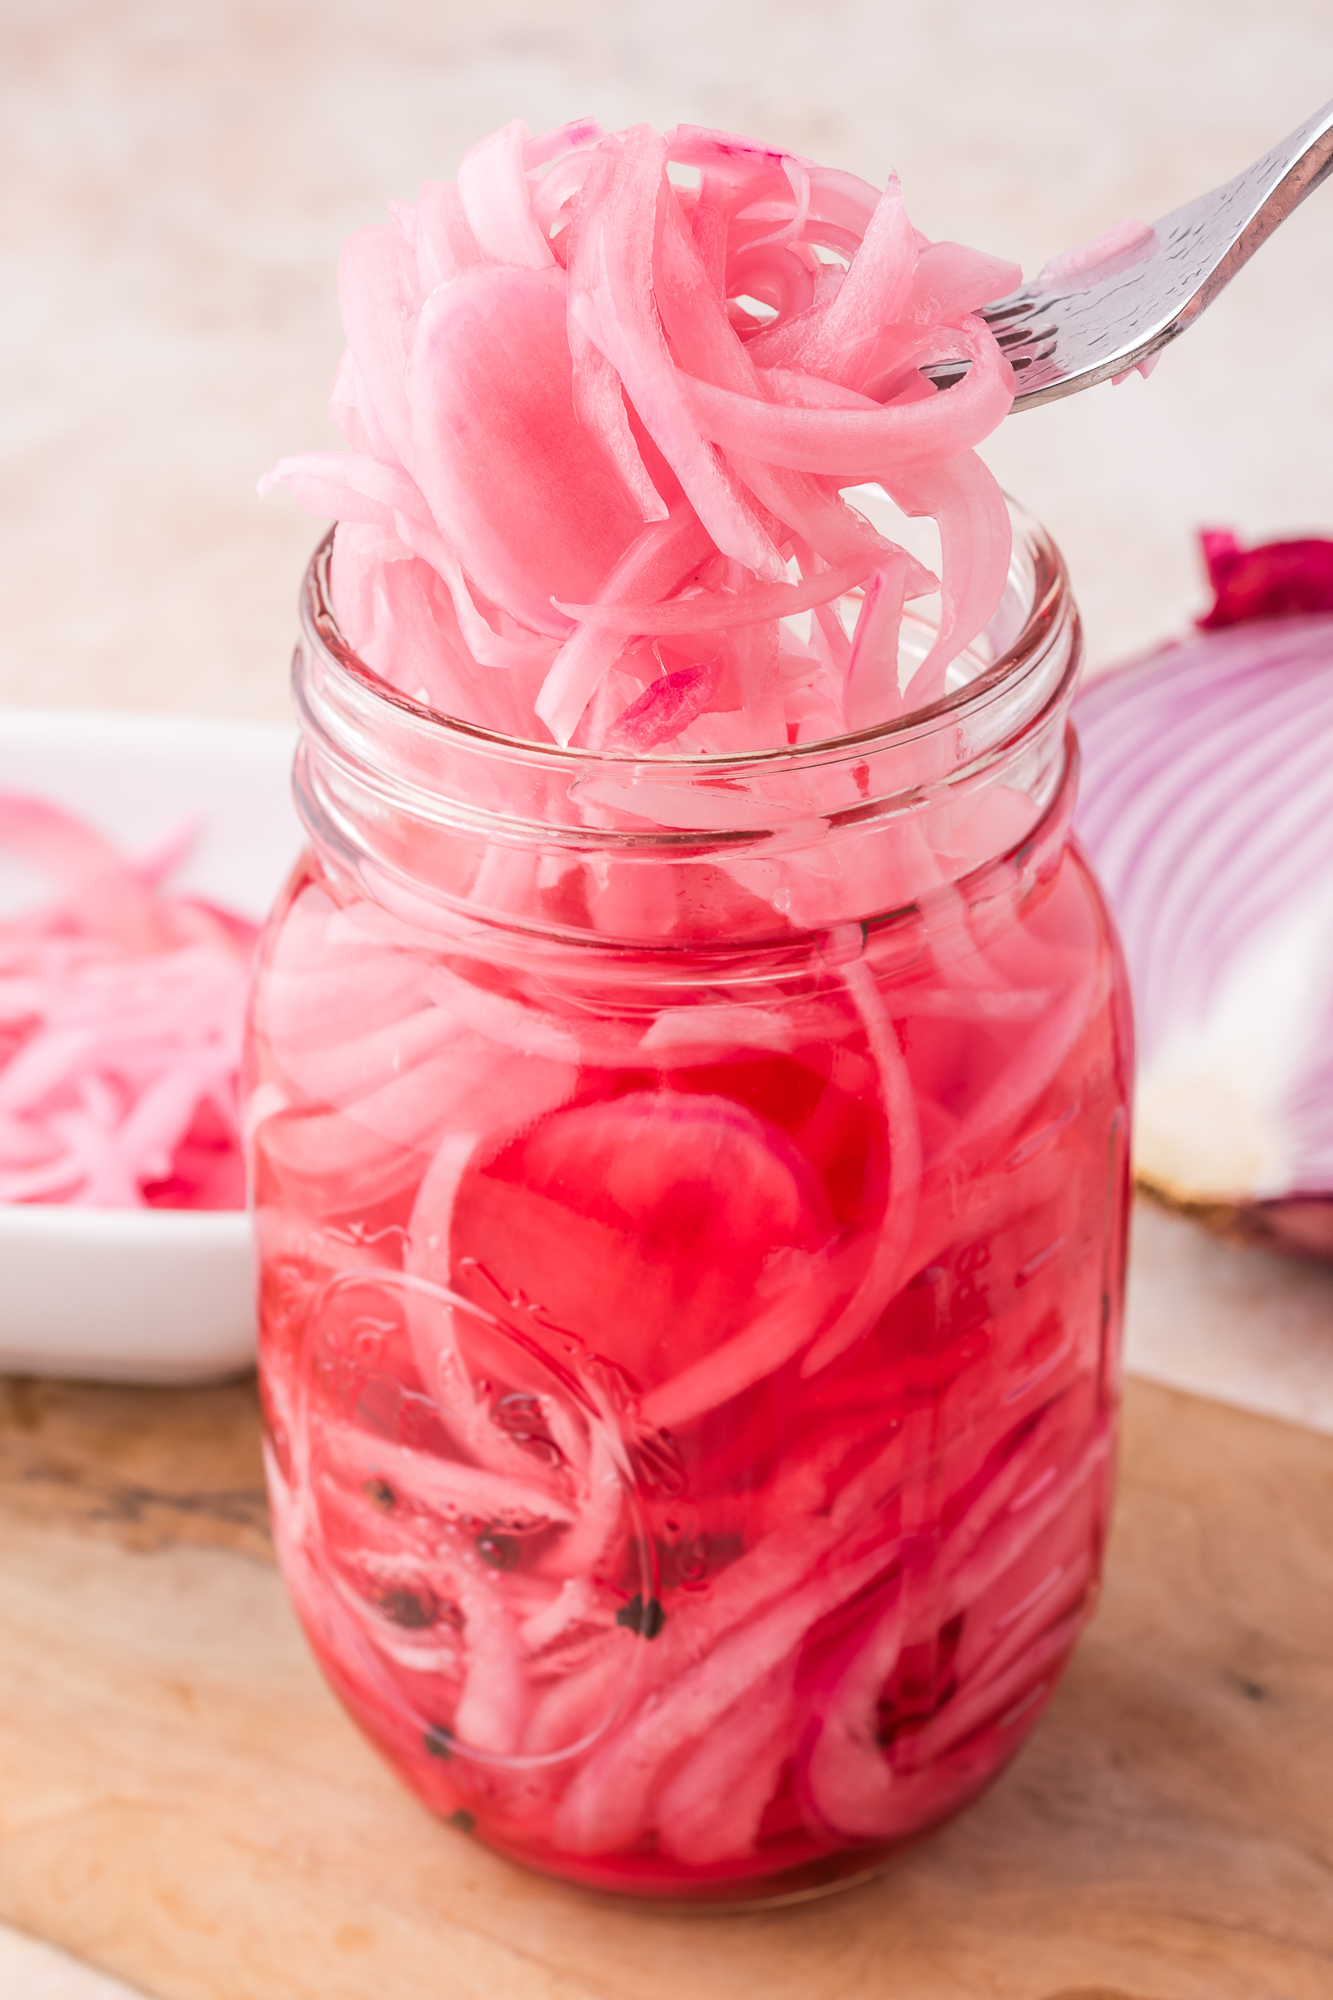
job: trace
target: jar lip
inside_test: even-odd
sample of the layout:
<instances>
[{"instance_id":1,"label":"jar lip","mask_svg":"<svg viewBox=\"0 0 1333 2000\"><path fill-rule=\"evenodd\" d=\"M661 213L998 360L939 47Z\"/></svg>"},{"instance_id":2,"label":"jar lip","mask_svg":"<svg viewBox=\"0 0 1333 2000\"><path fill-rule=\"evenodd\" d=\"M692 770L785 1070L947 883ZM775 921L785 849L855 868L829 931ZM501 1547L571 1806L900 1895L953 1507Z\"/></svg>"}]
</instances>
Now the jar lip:
<instances>
[{"instance_id":1,"label":"jar lip","mask_svg":"<svg viewBox=\"0 0 1333 2000\"><path fill-rule=\"evenodd\" d=\"M447 714L412 699L367 667L340 633L331 605L329 570L335 531L331 526L315 549L304 578L299 607L303 632L331 664L373 700L393 709L401 719L440 741L461 740L479 748L586 769L617 767L700 773L719 778L750 772L761 766L796 769L853 754L863 755L913 740L1009 694L1039 667L1063 607L1075 618L1065 563L1056 544L1038 521L1006 493L1016 538L1025 540L1033 563L1034 585L1022 628L1008 647L978 676L932 703L889 721L837 736L793 744L686 756L583 748L510 735ZM1069 677L1078 669L1079 647L1072 650Z\"/></svg>"}]
</instances>

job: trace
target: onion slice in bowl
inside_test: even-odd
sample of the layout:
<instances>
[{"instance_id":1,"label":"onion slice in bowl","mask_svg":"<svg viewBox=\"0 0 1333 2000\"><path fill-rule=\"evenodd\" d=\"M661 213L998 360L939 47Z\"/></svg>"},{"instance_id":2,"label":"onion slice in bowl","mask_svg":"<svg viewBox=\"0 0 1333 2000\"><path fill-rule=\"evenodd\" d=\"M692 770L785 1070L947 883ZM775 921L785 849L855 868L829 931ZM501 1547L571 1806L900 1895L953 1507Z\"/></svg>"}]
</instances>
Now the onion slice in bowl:
<instances>
[{"instance_id":1,"label":"onion slice in bowl","mask_svg":"<svg viewBox=\"0 0 1333 2000\"><path fill-rule=\"evenodd\" d=\"M247 982L257 925L202 899L165 895L160 884L189 846L188 829L146 862L129 862L99 832L43 798L0 790L0 843L58 886L58 898L24 915L0 921L0 1202L77 1202L91 1207L241 1208L245 1202L237 1075Z\"/></svg>"}]
</instances>

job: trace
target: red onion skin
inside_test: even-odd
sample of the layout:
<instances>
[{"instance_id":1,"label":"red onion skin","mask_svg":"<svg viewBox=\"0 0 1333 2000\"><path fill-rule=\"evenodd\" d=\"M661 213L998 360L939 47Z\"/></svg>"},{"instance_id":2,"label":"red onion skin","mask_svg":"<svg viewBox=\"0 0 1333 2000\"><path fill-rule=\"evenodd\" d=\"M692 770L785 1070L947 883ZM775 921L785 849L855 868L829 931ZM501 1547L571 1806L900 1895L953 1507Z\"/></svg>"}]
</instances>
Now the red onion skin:
<instances>
[{"instance_id":1,"label":"red onion skin","mask_svg":"<svg viewBox=\"0 0 1333 2000\"><path fill-rule=\"evenodd\" d=\"M124 857L100 832L42 798L0 791L0 844L52 884L55 897L0 922L0 1203L240 1210L246 1198L236 1090L247 971L258 930L246 918L197 898L169 894L162 883L187 852L192 834L184 828L148 860Z\"/></svg>"},{"instance_id":2,"label":"red onion skin","mask_svg":"<svg viewBox=\"0 0 1333 2000\"><path fill-rule=\"evenodd\" d=\"M1314 538L1274 541L1243 551L1231 531L1202 530L1200 541L1215 601L1210 610L1195 621L1201 630L1217 630L1242 623L1333 611L1333 540Z\"/></svg>"}]
</instances>

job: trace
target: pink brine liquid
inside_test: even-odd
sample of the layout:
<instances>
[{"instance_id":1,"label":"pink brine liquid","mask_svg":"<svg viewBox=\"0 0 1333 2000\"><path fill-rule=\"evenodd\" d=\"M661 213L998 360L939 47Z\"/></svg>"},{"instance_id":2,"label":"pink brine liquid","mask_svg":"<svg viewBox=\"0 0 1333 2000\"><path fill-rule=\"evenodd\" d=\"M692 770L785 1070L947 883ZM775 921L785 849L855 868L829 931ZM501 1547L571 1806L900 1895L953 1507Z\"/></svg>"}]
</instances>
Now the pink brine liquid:
<instances>
[{"instance_id":1,"label":"pink brine liquid","mask_svg":"<svg viewBox=\"0 0 1333 2000\"><path fill-rule=\"evenodd\" d=\"M507 1854L581 1882L643 1894L733 1897L804 1890L858 1871L965 1804L1011 1757L1035 1722L1096 1596L1109 1499L1123 1243L1127 1028L1120 967L1101 903L1058 811L1029 849L979 870L939 905L754 949L507 949L464 928L417 929L308 863L270 929L253 1013L250 1084L255 1199L263 1260L262 1349L275 1523L282 1564L310 1641L344 1703L429 1806Z\"/></svg>"}]
</instances>

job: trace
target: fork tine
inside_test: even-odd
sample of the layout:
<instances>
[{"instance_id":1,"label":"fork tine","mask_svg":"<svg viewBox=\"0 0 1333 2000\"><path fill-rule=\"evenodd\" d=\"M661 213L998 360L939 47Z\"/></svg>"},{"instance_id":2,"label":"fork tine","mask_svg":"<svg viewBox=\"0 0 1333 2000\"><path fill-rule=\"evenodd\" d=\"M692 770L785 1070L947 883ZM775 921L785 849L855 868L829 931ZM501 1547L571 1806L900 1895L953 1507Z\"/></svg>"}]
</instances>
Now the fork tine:
<instances>
[{"instance_id":1,"label":"fork tine","mask_svg":"<svg viewBox=\"0 0 1333 2000\"><path fill-rule=\"evenodd\" d=\"M1239 175L1161 218L1144 240L1143 255L1126 264L1122 253L1108 260L1100 281L1093 270L1055 286L1041 287L1034 281L982 307L981 314L1023 382L1013 405L1015 411L1054 400L1136 367L1190 326L1281 222L1333 171L1333 101ZM965 374L967 363L944 361L920 371L941 388L951 386Z\"/></svg>"},{"instance_id":2,"label":"fork tine","mask_svg":"<svg viewBox=\"0 0 1333 2000\"><path fill-rule=\"evenodd\" d=\"M1279 144L1231 180L1160 218L1144 246L1155 245L1142 260L1097 284L1068 286L1039 295L1025 287L1032 316L1049 317L1055 338L1042 354L1034 352L1014 409L1034 407L1133 368L1187 329L1283 220L1333 171L1333 105L1331 101ZM1021 293L995 303L1012 322ZM1048 336L1045 328L1030 335L1034 344Z\"/></svg>"}]
</instances>

